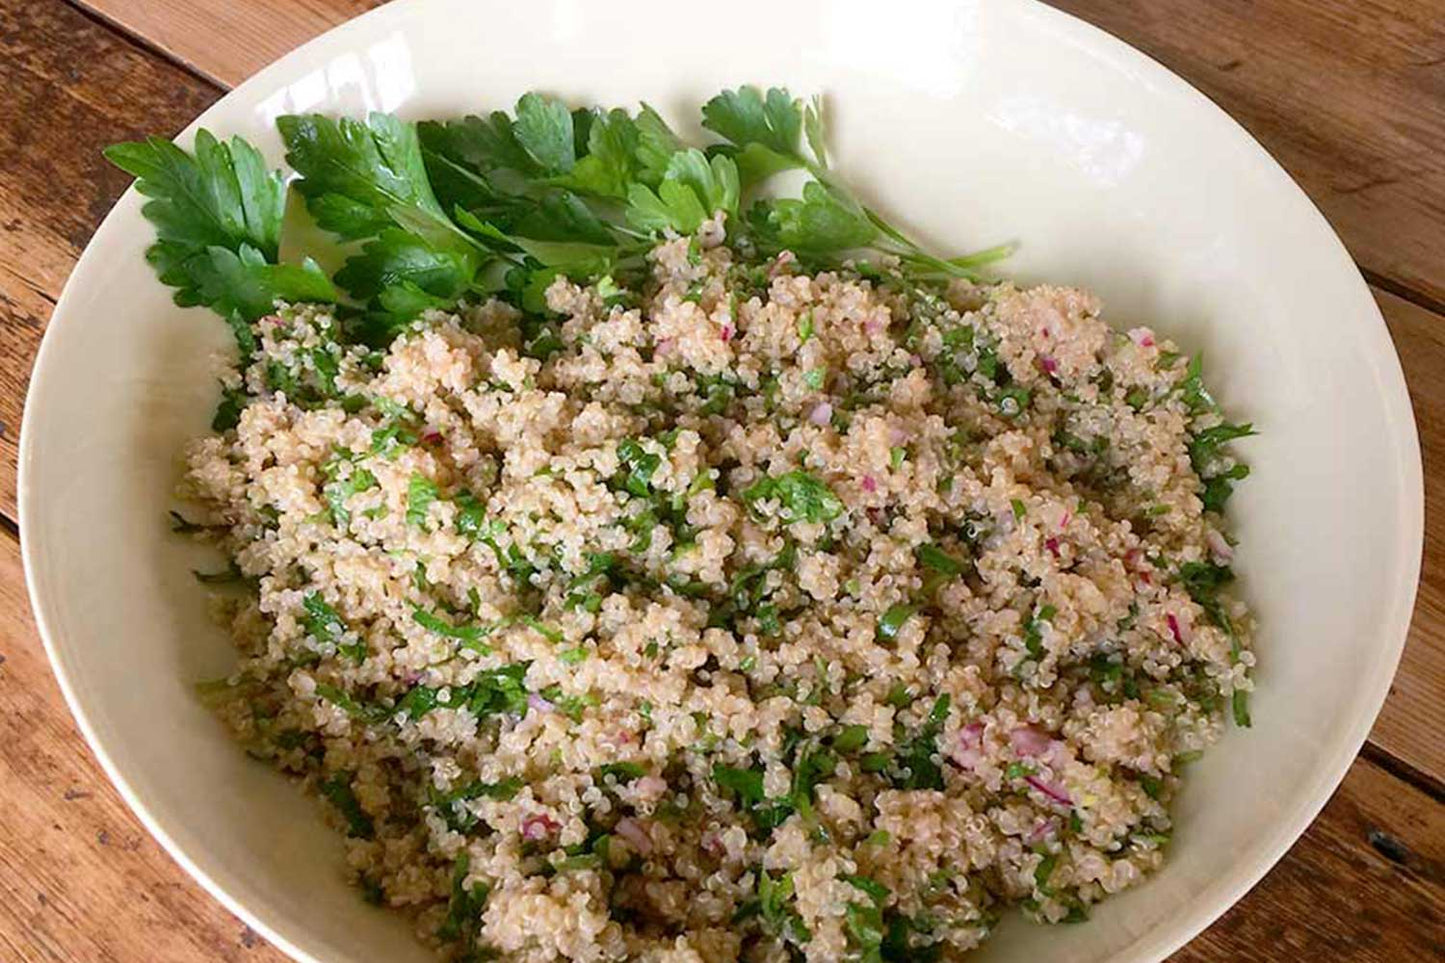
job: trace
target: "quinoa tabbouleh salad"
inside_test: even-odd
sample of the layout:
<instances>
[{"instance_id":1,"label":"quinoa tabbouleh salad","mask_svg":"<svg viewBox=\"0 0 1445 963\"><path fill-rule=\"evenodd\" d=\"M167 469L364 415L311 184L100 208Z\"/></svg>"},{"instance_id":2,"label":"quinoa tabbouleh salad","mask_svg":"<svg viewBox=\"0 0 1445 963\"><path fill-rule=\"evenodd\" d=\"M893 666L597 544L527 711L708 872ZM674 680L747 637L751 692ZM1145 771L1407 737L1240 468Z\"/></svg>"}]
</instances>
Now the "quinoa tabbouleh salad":
<instances>
[{"instance_id":1,"label":"quinoa tabbouleh salad","mask_svg":"<svg viewBox=\"0 0 1445 963\"><path fill-rule=\"evenodd\" d=\"M1227 724L1249 725L1249 614L1225 591L1233 549L1221 509L1244 468L1225 446L1251 429L1224 421L1193 360L1146 327L1112 331L1088 292L985 281L978 269L1003 251L947 260L930 254L853 197L827 163L819 105L744 86L707 102L703 125L723 139L703 150L681 142L654 111L575 109L530 93L508 113L443 122L289 116L278 122L311 217L345 244L340 271L279 256L286 183L247 142L198 135L192 155L161 139L113 147L108 156L136 176L160 235L149 256L181 304L209 304L230 322L238 345L211 433L189 448L178 525L227 553L215 604L241 656L233 675L200 688L249 753L302 780L346 839L349 872L366 900L406 911L444 960L855 961L962 959L1012 906L1042 923L1081 922L1093 904L1163 865L1182 774ZM757 186L784 169L807 177L800 197L759 198Z\"/></svg>"}]
</instances>

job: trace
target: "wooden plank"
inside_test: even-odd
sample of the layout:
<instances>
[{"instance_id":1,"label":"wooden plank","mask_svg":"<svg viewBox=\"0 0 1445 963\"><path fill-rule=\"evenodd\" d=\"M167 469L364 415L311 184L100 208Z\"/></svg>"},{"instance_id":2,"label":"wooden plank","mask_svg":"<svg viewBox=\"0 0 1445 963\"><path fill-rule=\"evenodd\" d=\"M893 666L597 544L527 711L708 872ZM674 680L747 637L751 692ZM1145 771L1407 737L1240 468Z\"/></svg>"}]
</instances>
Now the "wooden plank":
<instances>
[{"instance_id":1,"label":"wooden plank","mask_svg":"<svg viewBox=\"0 0 1445 963\"><path fill-rule=\"evenodd\" d=\"M0 959L22 963L62 960L282 963L283 959L200 890L155 844L114 792L78 734L52 678L29 615L15 540L0 532L0 610L14 616L0 621L0 770L6 816L0 823ZM1310 958L1361 961L1430 958L1430 948L1445 949L1441 907L1445 905L1445 807L1362 757L1312 828L1260 885L1215 926L1174 958L1183 963L1238 959L1293 962Z\"/></svg>"},{"instance_id":2,"label":"wooden plank","mask_svg":"<svg viewBox=\"0 0 1445 963\"><path fill-rule=\"evenodd\" d=\"M1445 319L1397 297L1377 290L1376 294L1402 362L1420 435L1425 480L1426 520L1424 557L1412 629L1388 699L1372 732L1371 741L1436 780L1445 784L1445 655L1445 376Z\"/></svg>"},{"instance_id":3,"label":"wooden plank","mask_svg":"<svg viewBox=\"0 0 1445 963\"><path fill-rule=\"evenodd\" d=\"M1271 5L1065 1L1068 5L1164 59L1245 121L1307 186L1368 269L1438 297L1440 279L1431 274L1431 218L1440 223L1441 106L1438 4L1315 7L1299 1ZM12 539L0 534L0 611L17 613L0 631L0 751L0 778L10 819L0 821L0 960L242 959L270 963L283 959L206 897L170 862L121 804L75 733L33 636ZM219 92L60 5L0 0L0 75L8 91L0 112L0 457L0 511L14 518L14 435L25 378L49 307L84 243L126 182L97 158L104 143L146 132L179 129ZM1175 959L1427 958L1445 953L1441 916L1441 806L1363 758L1312 829L1253 893ZM90 5L201 72L232 84L294 44L372 4L357 0L261 0L240 6L213 0L96 0ZM1432 483L1421 603L1400 675L1372 739L1421 772L1440 778L1445 619L1445 495ZM1438 384L1445 319L1377 291L1403 355L1422 432L1428 476L1445 472L1445 385Z\"/></svg>"},{"instance_id":4,"label":"wooden plank","mask_svg":"<svg viewBox=\"0 0 1445 963\"><path fill-rule=\"evenodd\" d=\"M26 279L16 273L0 258L0 512L12 520L16 518L16 478L21 409L28 385L31 363L53 305L53 299ZM0 233L0 248L4 243L4 235Z\"/></svg>"},{"instance_id":5,"label":"wooden plank","mask_svg":"<svg viewBox=\"0 0 1445 963\"><path fill-rule=\"evenodd\" d=\"M1247 128L1300 183L1333 224L1359 263L1367 270L1445 304L1445 54L1445 0L1360 0L1354 2L1215 0L1047 0L1143 50L1195 85Z\"/></svg>"},{"instance_id":6,"label":"wooden plank","mask_svg":"<svg viewBox=\"0 0 1445 963\"><path fill-rule=\"evenodd\" d=\"M143 50L83 14L59 2L35 3L24 0L0 0L0 145L0 513L15 518L15 470L22 401L35 352L55 298L97 225L130 180L104 162L99 152L106 144L152 132L177 131L220 95L220 90Z\"/></svg>"},{"instance_id":7,"label":"wooden plank","mask_svg":"<svg viewBox=\"0 0 1445 963\"><path fill-rule=\"evenodd\" d=\"M5 169L0 185L0 424L0 513L15 518L15 444L23 391L49 308L88 236L128 180L100 160L99 149L108 142L148 132L178 130L220 92L128 43L97 22L61 4L36 5L20 0L0 0L0 79L8 96L0 99L0 153ZM1445 364L1439 342L1445 321L1395 297L1377 293L1402 347L1425 445L1430 493L1425 578L1415 626L1393 697L1374 734L1377 743L1438 780L1445 781L1444 707L1437 693L1445 690L1445 507L1437 478L1445 481L1445 388L1437 379ZM36 115L48 118L44 126L32 123Z\"/></svg>"},{"instance_id":8,"label":"wooden plank","mask_svg":"<svg viewBox=\"0 0 1445 963\"><path fill-rule=\"evenodd\" d=\"M1281 961L1329 960L1368 963L1445 958L1445 806L1360 757L1329 804L1291 851L1248 895L1205 932L1170 959L1175 963L1217 963L1224 960Z\"/></svg>"},{"instance_id":9,"label":"wooden plank","mask_svg":"<svg viewBox=\"0 0 1445 963\"><path fill-rule=\"evenodd\" d=\"M1155 57L1206 93L1246 127L1292 173L1331 220L1363 267L1445 304L1445 139L1445 0L1366 0L1356 3L1279 0L1264 5L1240 0L1204 3L1194 0L1049 0L1053 4L1103 28ZM219 82L233 86L282 53L377 3L373 0L258 0L240 5L227 0L82 0L84 5Z\"/></svg>"},{"instance_id":10,"label":"wooden plank","mask_svg":"<svg viewBox=\"0 0 1445 963\"><path fill-rule=\"evenodd\" d=\"M202 891L160 848L121 801L78 734L49 669L29 611L16 540L7 533L0 533L0 628L0 784L4 815L0 822L0 959L10 963L83 960L89 963L130 963L137 960L284 963L285 959Z\"/></svg>"},{"instance_id":11,"label":"wooden plank","mask_svg":"<svg viewBox=\"0 0 1445 963\"><path fill-rule=\"evenodd\" d=\"M225 0L106 0L102 2L81 1L84 7L221 85L233 86L307 40L383 2L379 0L248 0L242 4Z\"/></svg>"}]
</instances>

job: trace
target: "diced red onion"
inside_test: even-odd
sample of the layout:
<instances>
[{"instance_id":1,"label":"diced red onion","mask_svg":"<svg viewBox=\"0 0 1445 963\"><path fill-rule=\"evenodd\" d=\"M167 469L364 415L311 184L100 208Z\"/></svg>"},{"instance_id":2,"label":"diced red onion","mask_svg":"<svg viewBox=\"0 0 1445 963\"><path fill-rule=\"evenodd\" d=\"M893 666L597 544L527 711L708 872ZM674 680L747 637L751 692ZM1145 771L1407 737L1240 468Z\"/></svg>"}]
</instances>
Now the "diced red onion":
<instances>
[{"instance_id":1,"label":"diced red onion","mask_svg":"<svg viewBox=\"0 0 1445 963\"><path fill-rule=\"evenodd\" d=\"M1184 634L1181 629L1181 625L1178 619L1174 613L1167 613L1166 620L1175 642L1181 644L1185 642Z\"/></svg>"},{"instance_id":2,"label":"diced red onion","mask_svg":"<svg viewBox=\"0 0 1445 963\"><path fill-rule=\"evenodd\" d=\"M725 343L730 342L735 334L735 330L731 324L726 324L722 326L720 333L721 340Z\"/></svg>"},{"instance_id":3,"label":"diced red onion","mask_svg":"<svg viewBox=\"0 0 1445 963\"><path fill-rule=\"evenodd\" d=\"M666 355L672 351L674 344L674 339L670 337L665 337L657 340L654 347L654 355Z\"/></svg>"},{"instance_id":4,"label":"diced red onion","mask_svg":"<svg viewBox=\"0 0 1445 963\"><path fill-rule=\"evenodd\" d=\"M909 438L909 433L900 426L892 425L889 430L889 434L890 444L896 446L904 444Z\"/></svg>"},{"instance_id":5,"label":"diced red onion","mask_svg":"<svg viewBox=\"0 0 1445 963\"><path fill-rule=\"evenodd\" d=\"M261 320L262 323L269 324L275 326L280 326L284 323L282 318L276 314L265 315Z\"/></svg>"},{"instance_id":6,"label":"diced red onion","mask_svg":"<svg viewBox=\"0 0 1445 963\"><path fill-rule=\"evenodd\" d=\"M1050 818L1038 822L1025 838L1027 845L1034 845L1054 834L1057 828L1058 823L1056 819Z\"/></svg>"},{"instance_id":7,"label":"diced red onion","mask_svg":"<svg viewBox=\"0 0 1445 963\"><path fill-rule=\"evenodd\" d=\"M1045 540L1045 546L1048 551L1057 558L1060 556L1060 543L1057 537L1051 536Z\"/></svg>"},{"instance_id":8,"label":"diced red onion","mask_svg":"<svg viewBox=\"0 0 1445 963\"><path fill-rule=\"evenodd\" d=\"M1206 542L1215 558L1222 562L1228 562L1233 559L1234 551L1222 534L1213 529L1207 529L1205 536Z\"/></svg>"},{"instance_id":9,"label":"diced red onion","mask_svg":"<svg viewBox=\"0 0 1445 963\"><path fill-rule=\"evenodd\" d=\"M624 817L615 826L616 833L629 843L641 855L646 856L652 851L653 843L645 828L637 821L629 817Z\"/></svg>"},{"instance_id":10,"label":"diced red onion","mask_svg":"<svg viewBox=\"0 0 1445 963\"><path fill-rule=\"evenodd\" d=\"M527 701L530 708L539 712L551 712L555 710L555 705L550 701L535 693L529 693Z\"/></svg>"},{"instance_id":11,"label":"diced red onion","mask_svg":"<svg viewBox=\"0 0 1445 963\"><path fill-rule=\"evenodd\" d=\"M830 424L833 414L833 407L830 402L824 401L816 405L809 413L808 420L813 424L820 427L824 427Z\"/></svg>"},{"instance_id":12,"label":"diced red onion","mask_svg":"<svg viewBox=\"0 0 1445 963\"><path fill-rule=\"evenodd\" d=\"M870 475L864 475L861 482L864 491L871 493L876 492L877 488L877 484L874 478Z\"/></svg>"},{"instance_id":13,"label":"diced red onion","mask_svg":"<svg viewBox=\"0 0 1445 963\"><path fill-rule=\"evenodd\" d=\"M1061 531L1068 526L1073 517L1071 512L1066 509L1061 519L1059 527Z\"/></svg>"},{"instance_id":14,"label":"diced red onion","mask_svg":"<svg viewBox=\"0 0 1445 963\"><path fill-rule=\"evenodd\" d=\"M980 723L972 723L960 729L958 736L958 744L950 755L951 760L960 767L966 769L974 769L984 756L981 745L984 726Z\"/></svg>"},{"instance_id":15,"label":"diced red onion","mask_svg":"<svg viewBox=\"0 0 1445 963\"><path fill-rule=\"evenodd\" d=\"M1046 781L1036 776L1025 776L1025 782L1033 788L1061 805L1072 806L1072 800L1062 787L1054 783Z\"/></svg>"},{"instance_id":16,"label":"diced red onion","mask_svg":"<svg viewBox=\"0 0 1445 963\"><path fill-rule=\"evenodd\" d=\"M525 818L521 825L521 834L524 839L530 841L540 840L551 834L560 828L560 824L546 814L538 814Z\"/></svg>"},{"instance_id":17,"label":"diced red onion","mask_svg":"<svg viewBox=\"0 0 1445 963\"><path fill-rule=\"evenodd\" d=\"M668 787L666 780L661 777L649 774L638 778L632 785L640 796L651 798L660 796Z\"/></svg>"},{"instance_id":18,"label":"diced red onion","mask_svg":"<svg viewBox=\"0 0 1445 963\"><path fill-rule=\"evenodd\" d=\"M912 354L910 357L910 362L913 367L917 367L922 366L923 360L919 354Z\"/></svg>"},{"instance_id":19,"label":"diced red onion","mask_svg":"<svg viewBox=\"0 0 1445 963\"><path fill-rule=\"evenodd\" d=\"M878 334L883 330L884 326L878 319L870 317L864 321L863 327L864 333L871 336Z\"/></svg>"},{"instance_id":20,"label":"diced red onion","mask_svg":"<svg viewBox=\"0 0 1445 963\"><path fill-rule=\"evenodd\" d=\"M1051 739L1049 735L1031 726L1020 726L1011 731L1009 737L1011 746L1016 754L1021 756L1034 757L1042 754L1050 747Z\"/></svg>"},{"instance_id":21,"label":"diced red onion","mask_svg":"<svg viewBox=\"0 0 1445 963\"><path fill-rule=\"evenodd\" d=\"M1059 366L1057 360L1050 356L1044 355L1038 357L1038 365L1043 372L1049 375L1054 375L1057 371Z\"/></svg>"},{"instance_id":22,"label":"diced red onion","mask_svg":"<svg viewBox=\"0 0 1445 963\"><path fill-rule=\"evenodd\" d=\"M421 438L422 443L427 446L434 446L441 443L443 439L441 432L435 430L431 430L423 434Z\"/></svg>"},{"instance_id":23,"label":"diced red onion","mask_svg":"<svg viewBox=\"0 0 1445 963\"><path fill-rule=\"evenodd\" d=\"M1155 341L1153 333L1150 329L1141 327L1130 330L1129 335L1134 342L1141 347L1149 348L1155 346Z\"/></svg>"}]
</instances>

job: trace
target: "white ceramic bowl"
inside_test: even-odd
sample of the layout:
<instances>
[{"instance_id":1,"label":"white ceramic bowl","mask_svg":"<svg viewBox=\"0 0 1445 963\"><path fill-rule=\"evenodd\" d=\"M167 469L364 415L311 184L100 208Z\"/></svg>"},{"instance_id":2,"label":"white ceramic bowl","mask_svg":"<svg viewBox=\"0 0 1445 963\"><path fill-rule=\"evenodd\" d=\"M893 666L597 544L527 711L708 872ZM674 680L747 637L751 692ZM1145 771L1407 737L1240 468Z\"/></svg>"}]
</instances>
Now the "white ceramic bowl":
<instances>
[{"instance_id":1,"label":"white ceramic bowl","mask_svg":"<svg viewBox=\"0 0 1445 963\"><path fill-rule=\"evenodd\" d=\"M507 106L525 89L540 88L586 103L627 104L644 98L689 128L702 101L725 85L780 83L829 96L838 167L877 206L950 251L1015 239L1023 245L1007 268L1016 278L1085 285L1100 292L1116 325L1147 323L1205 355L1212 383L1231 413L1254 420L1262 434L1244 446L1255 472L1230 507L1243 541L1237 567L1260 622L1253 731L1233 730L1190 774L1167 867L1152 881L1102 905L1088 925L1056 930L1008 922L978 960L1044 963L1159 960L1206 926L1243 894L1298 837L1332 792L1364 739L1387 690L1409 622L1422 544L1422 486L1416 434L1398 362L1375 304L1343 247L1308 199L1245 132L1194 90L1136 51L1049 7L1001 0L899 4L735 1L707 12L670 2L403 0L336 29L271 66L212 107L196 123L252 139L280 163L272 119L283 112L393 110L418 118ZM206 354L227 345L224 325L203 310L177 310L142 258L152 235L133 190L118 203L85 252L56 308L35 369L22 434L19 496L26 570L41 632L78 724L129 804L179 862L229 908L299 960L333 962L428 960L397 916L369 908L343 883L340 845L294 786L243 755L193 697L191 683L226 672L231 657L189 573L198 552L165 526L183 441L206 430L217 392Z\"/></svg>"}]
</instances>

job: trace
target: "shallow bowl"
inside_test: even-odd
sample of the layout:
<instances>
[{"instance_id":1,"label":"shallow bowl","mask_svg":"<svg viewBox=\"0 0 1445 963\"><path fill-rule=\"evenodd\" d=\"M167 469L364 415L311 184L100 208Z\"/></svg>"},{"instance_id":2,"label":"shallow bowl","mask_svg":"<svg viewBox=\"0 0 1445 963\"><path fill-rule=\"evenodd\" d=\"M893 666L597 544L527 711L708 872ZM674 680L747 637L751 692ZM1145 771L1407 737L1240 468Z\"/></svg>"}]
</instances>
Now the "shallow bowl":
<instances>
[{"instance_id":1,"label":"shallow bowl","mask_svg":"<svg viewBox=\"0 0 1445 963\"><path fill-rule=\"evenodd\" d=\"M249 138L281 163L273 118L287 112L388 110L425 118L507 106L534 87L583 103L628 104L645 98L688 131L699 104L722 87L751 82L827 94L837 168L874 204L937 246L953 251L1018 240L1009 275L1095 288L1117 327L1148 324L1206 358L1210 380L1231 415L1254 421L1262 434L1240 446L1256 472L1230 505L1238 533L1240 586L1260 619L1253 730L1233 730L1189 775L1166 868L1148 883L1098 907L1090 924L1055 930L1008 920L977 960L1045 963L1159 961L1223 913L1283 854L1325 803L1362 743L1387 691L1409 623L1422 545L1422 487L1417 438L1399 365L1376 305L1341 243L1299 188L1241 128L1176 76L1108 35L1040 4L988 0L877 4L743 0L707 9L669 2L401 0L338 28L280 60L216 103L196 124ZM367 907L344 882L340 842L294 785L244 756L196 700L192 683L226 673L233 657L190 574L201 556L165 525L184 441L206 430L217 392L211 355L227 346L225 327L205 311L176 309L142 258L152 234L134 190L122 197L85 251L53 315L32 379L23 428L19 489L25 567L41 633L78 724L129 804L172 855L218 899L299 961L429 960L399 916Z\"/></svg>"}]
</instances>

